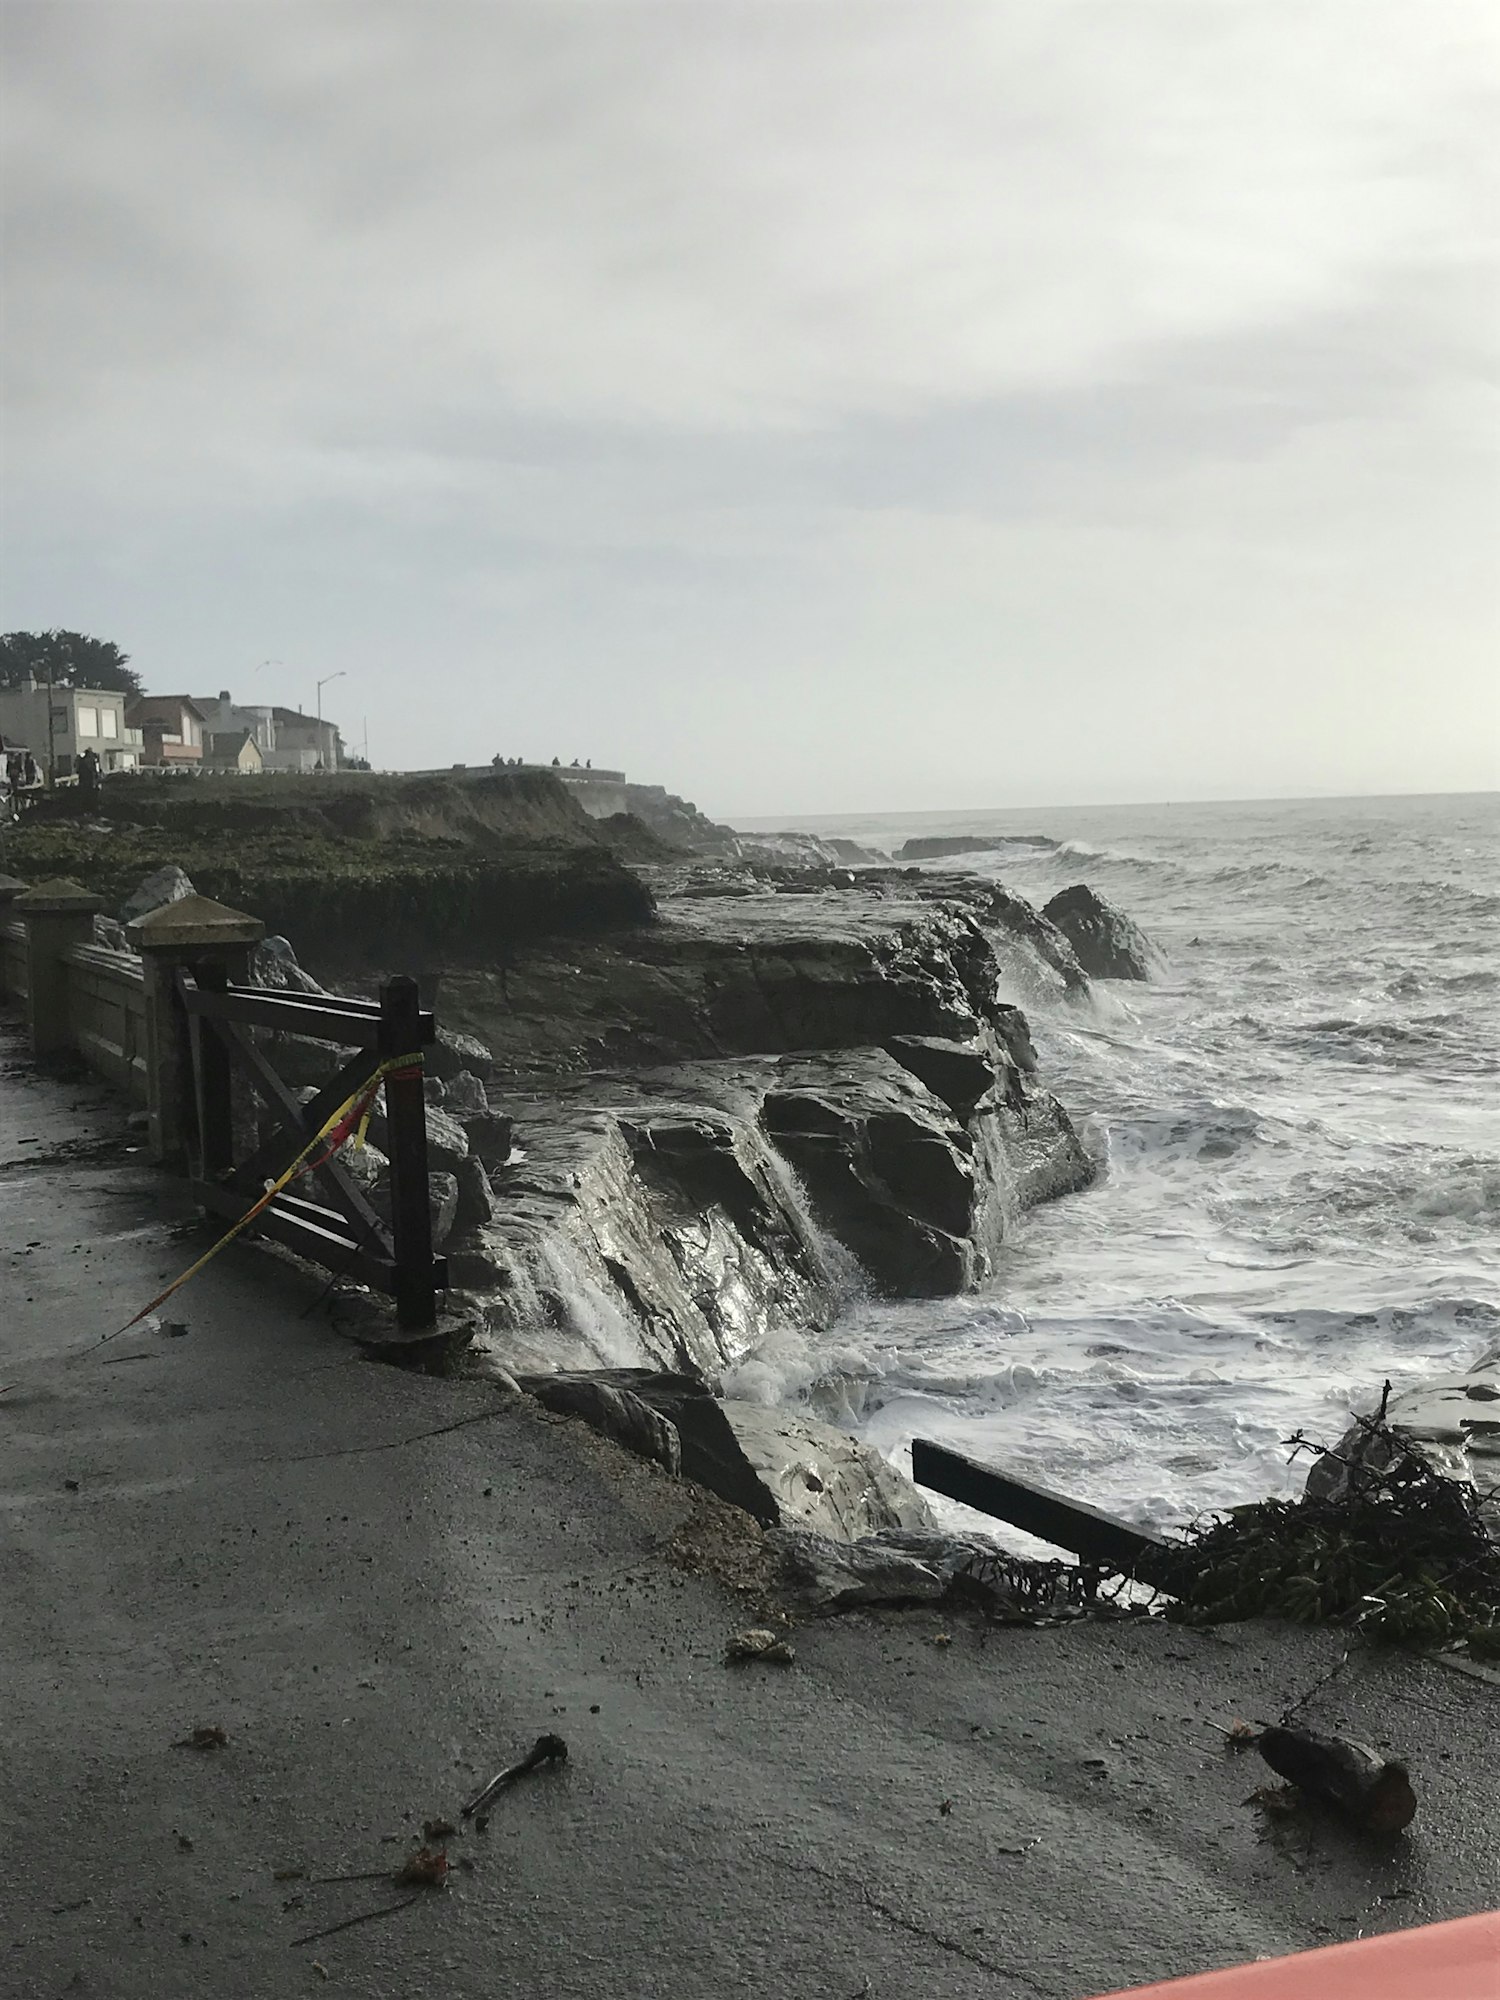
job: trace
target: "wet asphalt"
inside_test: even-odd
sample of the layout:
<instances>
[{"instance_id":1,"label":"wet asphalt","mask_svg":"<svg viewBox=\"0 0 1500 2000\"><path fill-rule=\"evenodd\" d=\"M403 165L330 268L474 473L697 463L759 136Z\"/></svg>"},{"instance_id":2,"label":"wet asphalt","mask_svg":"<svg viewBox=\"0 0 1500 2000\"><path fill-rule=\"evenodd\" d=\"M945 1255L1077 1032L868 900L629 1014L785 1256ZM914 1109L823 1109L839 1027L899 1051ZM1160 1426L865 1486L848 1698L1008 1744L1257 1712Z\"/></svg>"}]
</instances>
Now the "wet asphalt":
<instances>
[{"instance_id":1,"label":"wet asphalt","mask_svg":"<svg viewBox=\"0 0 1500 2000\"><path fill-rule=\"evenodd\" d=\"M121 1996L288 1995L790 1996L794 2000L939 2000L966 1995L1058 2000L1500 1904L1500 1689L1403 1656L1343 1656L1340 1635L1263 1625L1192 1634L1158 1622L987 1632L932 1612L856 1615L800 1628L793 1667L725 1667L724 1640L748 1615L733 1590L675 1565L668 1544L698 1496L486 1382L421 1379L367 1360L341 1334L311 1278L248 1247L227 1252L147 1329L100 1342L202 1246L172 1185L154 1174L103 1092L32 1077L10 1038L0 1052L0 1730L0 1994ZM1208 1725L1274 1717L1315 1686L1302 1715L1407 1757L1422 1806L1410 1835L1376 1848L1319 1819L1273 1820L1246 1799L1270 1774ZM448 1888L408 1893L387 1882L422 1836L544 1730L566 1737L570 1759L515 1786L480 1831L445 1839L453 1864ZM301 1938L409 1895L410 1905L304 1944ZM222 1747L178 1747L198 1728L224 1731Z\"/></svg>"}]
</instances>

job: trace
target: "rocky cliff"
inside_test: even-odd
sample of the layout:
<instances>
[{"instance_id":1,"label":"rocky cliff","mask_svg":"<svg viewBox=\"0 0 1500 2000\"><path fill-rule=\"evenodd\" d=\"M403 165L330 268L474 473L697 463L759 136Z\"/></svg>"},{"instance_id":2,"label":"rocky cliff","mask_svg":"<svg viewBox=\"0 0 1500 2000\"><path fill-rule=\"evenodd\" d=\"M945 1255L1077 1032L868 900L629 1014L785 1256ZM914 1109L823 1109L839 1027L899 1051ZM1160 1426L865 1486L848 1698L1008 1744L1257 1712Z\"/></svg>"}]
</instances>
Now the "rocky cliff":
<instances>
[{"instance_id":1,"label":"rocky cliff","mask_svg":"<svg viewBox=\"0 0 1500 2000\"><path fill-rule=\"evenodd\" d=\"M821 892L664 900L655 926L519 952L503 971L449 970L439 990L442 1018L483 1040L494 1057L487 1114L509 1121L517 1156L490 1171L493 1207L448 1243L454 1282L486 1294L500 1352L511 1367L629 1365L639 1362L716 1377L773 1333L827 1325L854 1287L900 1297L969 1290L990 1278L1007 1231L1026 1206L1088 1184L1093 1170L1061 1105L1039 1084L1023 1015L1001 998L1002 970L991 939L972 911L943 899Z\"/></svg>"}]
</instances>

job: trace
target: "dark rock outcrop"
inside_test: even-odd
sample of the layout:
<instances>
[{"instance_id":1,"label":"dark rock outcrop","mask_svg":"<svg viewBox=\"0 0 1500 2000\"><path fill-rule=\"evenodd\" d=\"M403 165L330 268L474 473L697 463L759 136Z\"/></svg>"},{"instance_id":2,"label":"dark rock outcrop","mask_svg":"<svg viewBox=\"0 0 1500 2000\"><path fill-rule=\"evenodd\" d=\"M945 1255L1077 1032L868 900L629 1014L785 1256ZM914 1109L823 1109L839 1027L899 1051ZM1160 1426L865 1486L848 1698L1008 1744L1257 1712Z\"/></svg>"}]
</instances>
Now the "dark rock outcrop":
<instances>
[{"instance_id":1,"label":"dark rock outcrop","mask_svg":"<svg viewBox=\"0 0 1500 2000\"><path fill-rule=\"evenodd\" d=\"M488 1102L484 1086L478 1077L468 1070L462 1070L444 1084L441 1102L445 1110L452 1116L461 1120L488 1114Z\"/></svg>"},{"instance_id":2,"label":"dark rock outcrop","mask_svg":"<svg viewBox=\"0 0 1500 2000\"><path fill-rule=\"evenodd\" d=\"M1075 884L1059 892L1045 905L1041 915L1060 930L1072 946L1080 964L1093 977L1140 981L1148 980L1158 954L1135 922L1084 884Z\"/></svg>"},{"instance_id":3,"label":"dark rock outcrop","mask_svg":"<svg viewBox=\"0 0 1500 2000\"><path fill-rule=\"evenodd\" d=\"M442 1106L428 1103L426 1107L426 1130L429 1167L434 1170L455 1175L469 1153L469 1141L463 1125ZM369 1120L368 1130L370 1139L383 1150L389 1151L389 1131L383 1109L377 1108Z\"/></svg>"},{"instance_id":4,"label":"dark rock outcrop","mask_svg":"<svg viewBox=\"0 0 1500 2000\"><path fill-rule=\"evenodd\" d=\"M455 1230L461 1231L480 1228L493 1221L496 1213L493 1191L485 1166L481 1160L471 1155L460 1162L455 1175L458 1191L458 1201L454 1221Z\"/></svg>"},{"instance_id":5,"label":"dark rock outcrop","mask_svg":"<svg viewBox=\"0 0 1500 2000\"><path fill-rule=\"evenodd\" d=\"M981 1100L997 1086L994 1061L981 1042L962 1042L927 1036L896 1036L886 1044L887 1052L916 1076L963 1121L967 1121Z\"/></svg>"},{"instance_id":6,"label":"dark rock outcrop","mask_svg":"<svg viewBox=\"0 0 1500 2000\"><path fill-rule=\"evenodd\" d=\"M428 1174L430 1224L434 1249L444 1249L456 1225L459 1203L459 1182L453 1172L434 1170ZM389 1228L392 1217L391 1185L387 1175L367 1191L371 1207Z\"/></svg>"},{"instance_id":7,"label":"dark rock outcrop","mask_svg":"<svg viewBox=\"0 0 1500 2000\"><path fill-rule=\"evenodd\" d=\"M327 990L301 966L294 949L286 937L271 935L262 939L253 947L250 957L250 974L253 982L272 990L322 995Z\"/></svg>"},{"instance_id":8,"label":"dark rock outcrop","mask_svg":"<svg viewBox=\"0 0 1500 2000\"><path fill-rule=\"evenodd\" d=\"M463 1122L471 1154L488 1168L502 1167L510 1157L513 1147L513 1124L511 1118L490 1111L483 1114L465 1116Z\"/></svg>"},{"instance_id":9,"label":"dark rock outcrop","mask_svg":"<svg viewBox=\"0 0 1500 2000\"><path fill-rule=\"evenodd\" d=\"M436 1041L425 1053L425 1066L428 1072L447 1082L466 1071L482 1080L494 1069L494 1058L489 1048L475 1036L445 1026L439 1028Z\"/></svg>"},{"instance_id":10,"label":"dark rock outcrop","mask_svg":"<svg viewBox=\"0 0 1500 2000\"><path fill-rule=\"evenodd\" d=\"M481 1144L482 1119L464 1119L470 1146L491 1171L495 1214L461 1230L449 1247L452 1283L488 1291L501 1355L515 1369L639 1362L715 1380L771 1336L828 1325L857 1281L890 1295L933 1295L976 1287L993 1271L1006 1232L1026 1206L1089 1183L1094 1173L1060 1104L1038 1085L1024 1017L998 997L1001 967L986 931L966 906L878 893L866 898L800 893L666 906L658 926L519 957L505 979L450 971L442 989L459 1022L480 1031L495 1056L488 1118L514 1120L518 1151L509 1164Z\"/></svg>"},{"instance_id":11,"label":"dark rock outcrop","mask_svg":"<svg viewBox=\"0 0 1500 2000\"><path fill-rule=\"evenodd\" d=\"M771 1142L796 1170L824 1227L851 1250L881 1291L898 1296L939 1296L967 1289L975 1281L976 1247L972 1238L977 1198L972 1142L956 1115L895 1061L872 1049L833 1064L813 1058L791 1059L778 1065L778 1078L763 1100L759 1118Z\"/></svg>"},{"instance_id":12,"label":"dark rock outcrop","mask_svg":"<svg viewBox=\"0 0 1500 2000\"><path fill-rule=\"evenodd\" d=\"M751 1119L714 1110L678 1074L672 1079L687 1098L653 1100L620 1078L605 1078L543 1107L524 1103L524 1158L491 1173L497 1204L496 1218L450 1245L450 1281L459 1287L487 1292L498 1357L516 1371L640 1364L712 1380L770 1333L827 1324L838 1296L836 1275L783 1166Z\"/></svg>"}]
</instances>

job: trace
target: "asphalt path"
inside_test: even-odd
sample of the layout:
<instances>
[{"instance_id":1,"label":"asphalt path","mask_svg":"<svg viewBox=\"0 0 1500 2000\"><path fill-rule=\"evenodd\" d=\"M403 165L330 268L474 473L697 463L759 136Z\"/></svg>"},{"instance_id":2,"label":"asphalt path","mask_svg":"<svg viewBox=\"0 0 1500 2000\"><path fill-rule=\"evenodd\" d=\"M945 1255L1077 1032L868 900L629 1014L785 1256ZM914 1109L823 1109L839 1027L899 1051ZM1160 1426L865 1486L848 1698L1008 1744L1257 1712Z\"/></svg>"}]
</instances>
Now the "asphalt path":
<instances>
[{"instance_id":1,"label":"asphalt path","mask_svg":"<svg viewBox=\"0 0 1500 2000\"><path fill-rule=\"evenodd\" d=\"M418 1378L367 1360L340 1335L310 1278L248 1247L227 1252L146 1330L102 1340L198 1247L171 1232L186 1213L102 1093L30 1077L10 1040L0 1072L0 1836L0 1992L19 1996L408 1995L939 2000L955 1995L1060 1999L1491 1907L1499 1902L1500 1690L1402 1656L1343 1656L1339 1635L1264 1625L1193 1634L1157 1622L989 1632L937 1613L861 1614L801 1626L792 1667L724 1665L724 1641L750 1614L737 1592L676 1560L682 1528L727 1532L718 1504L485 1381ZM1408 1837L1374 1848L1317 1819L1273 1820L1246 1799L1270 1774L1208 1725L1274 1717L1333 1670L1303 1712L1408 1757L1422 1808ZM406 1893L384 1879L492 1773L550 1730L567 1738L569 1761L526 1778L497 1803L486 1830L449 1839L450 1886ZM409 1905L306 1944L297 1940L410 1894ZM198 1727L224 1731L221 1748L177 1747Z\"/></svg>"}]
</instances>

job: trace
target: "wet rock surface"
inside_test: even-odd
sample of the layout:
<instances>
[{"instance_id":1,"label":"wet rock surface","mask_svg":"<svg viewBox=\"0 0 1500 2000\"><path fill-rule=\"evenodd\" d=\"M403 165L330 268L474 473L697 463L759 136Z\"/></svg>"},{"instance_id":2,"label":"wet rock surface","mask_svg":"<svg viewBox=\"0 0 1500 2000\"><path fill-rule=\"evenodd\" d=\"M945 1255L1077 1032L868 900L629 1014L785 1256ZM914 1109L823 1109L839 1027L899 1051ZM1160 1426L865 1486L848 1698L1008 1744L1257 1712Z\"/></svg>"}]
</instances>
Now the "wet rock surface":
<instances>
[{"instance_id":1,"label":"wet rock surface","mask_svg":"<svg viewBox=\"0 0 1500 2000\"><path fill-rule=\"evenodd\" d=\"M1084 884L1075 884L1059 892L1044 907L1042 916L1065 935L1086 972L1094 977L1138 981L1147 980L1159 955L1135 922Z\"/></svg>"},{"instance_id":2,"label":"wet rock surface","mask_svg":"<svg viewBox=\"0 0 1500 2000\"><path fill-rule=\"evenodd\" d=\"M978 1252L972 1237L978 1200L972 1141L955 1113L884 1051L866 1050L832 1062L816 1057L783 1059L760 1107L759 1120L769 1139L797 1173L822 1224L851 1251L882 1292L899 1296L939 1296L968 1289L975 1280Z\"/></svg>"},{"instance_id":3,"label":"wet rock surface","mask_svg":"<svg viewBox=\"0 0 1500 2000\"><path fill-rule=\"evenodd\" d=\"M554 1413L576 1417L623 1448L659 1465L673 1477L682 1470L682 1452L677 1426L635 1391L628 1370L611 1376L566 1371L518 1378L518 1386Z\"/></svg>"},{"instance_id":4,"label":"wet rock surface","mask_svg":"<svg viewBox=\"0 0 1500 2000\"><path fill-rule=\"evenodd\" d=\"M933 1532L931 1513L919 1492L872 1448L806 1414L733 1399L717 1399L699 1379L675 1373L633 1369L522 1374L517 1385L554 1412L575 1416L632 1452L697 1482L766 1526L792 1525L822 1539L845 1543L891 1530Z\"/></svg>"},{"instance_id":5,"label":"wet rock surface","mask_svg":"<svg viewBox=\"0 0 1500 2000\"><path fill-rule=\"evenodd\" d=\"M451 1282L492 1293L496 1351L514 1369L638 1362L717 1380L771 1334L829 1325L855 1283L891 1296L942 1296L986 1281L1012 1219L1030 1204L1089 1184L1093 1170L1061 1105L1039 1085L1024 1015L1000 996L1001 966L986 930L967 906L881 886L868 898L820 889L665 902L658 926L518 953L501 973L449 972L442 987L453 1039L476 1036L494 1062L484 1085L490 1111L463 1117L469 1149L485 1163L493 1191L493 1214L464 1220L449 1245Z\"/></svg>"},{"instance_id":6,"label":"wet rock surface","mask_svg":"<svg viewBox=\"0 0 1500 2000\"><path fill-rule=\"evenodd\" d=\"M502 970L451 968L442 981L444 1023L480 1036L509 1076L540 1079L606 1066L646 1067L671 1061L883 1045L902 1035L1003 1042L1012 1031L1002 947L1011 934L996 916L996 888L975 880L876 871L856 879L872 888L747 888L737 896L664 898L659 923L587 940L551 941L517 949ZM1045 993L1086 997L1089 984L1064 939L1026 904L1026 931L1018 942Z\"/></svg>"},{"instance_id":7,"label":"wet rock surface","mask_svg":"<svg viewBox=\"0 0 1500 2000\"><path fill-rule=\"evenodd\" d=\"M781 1524L794 1525L844 1544L887 1530L921 1531L933 1529L932 1513L919 1491L874 1448L803 1412L730 1399L720 1405L748 1465L776 1503Z\"/></svg>"}]
</instances>

